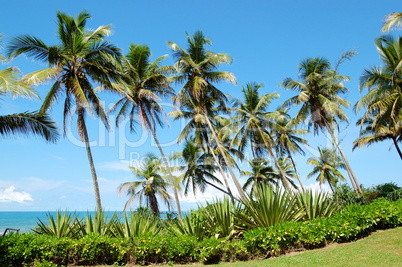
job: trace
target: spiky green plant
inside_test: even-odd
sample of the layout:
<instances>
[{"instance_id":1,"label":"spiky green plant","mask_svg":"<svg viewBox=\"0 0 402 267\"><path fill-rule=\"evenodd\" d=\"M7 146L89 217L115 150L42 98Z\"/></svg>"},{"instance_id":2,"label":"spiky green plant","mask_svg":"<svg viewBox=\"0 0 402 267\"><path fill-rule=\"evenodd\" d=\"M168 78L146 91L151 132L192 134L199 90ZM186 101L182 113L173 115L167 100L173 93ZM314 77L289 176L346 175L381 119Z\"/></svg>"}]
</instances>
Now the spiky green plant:
<instances>
[{"instance_id":1,"label":"spiky green plant","mask_svg":"<svg viewBox=\"0 0 402 267\"><path fill-rule=\"evenodd\" d=\"M323 192L315 192L311 189L307 189L296 192L296 205L303 211L303 215L302 220L311 220L320 217L327 217L332 216L333 213L340 210L340 207L335 200L331 198L330 194Z\"/></svg>"},{"instance_id":2,"label":"spiky green plant","mask_svg":"<svg viewBox=\"0 0 402 267\"><path fill-rule=\"evenodd\" d=\"M42 234L58 237L58 238L65 237L75 238L78 237L81 223L74 212L70 213L67 211L56 211L56 219L50 212L47 214L48 224L44 223L38 218L37 226L34 230L35 233Z\"/></svg>"},{"instance_id":3,"label":"spiky green plant","mask_svg":"<svg viewBox=\"0 0 402 267\"><path fill-rule=\"evenodd\" d=\"M114 236L126 239L131 240L143 234L149 233L153 235L157 235L161 230L160 225L160 218L150 213L140 212L130 212L130 216L128 217L127 213L124 213L124 221L121 223L117 216L115 217L113 221L112 231Z\"/></svg>"},{"instance_id":4,"label":"spiky green plant","mask_svg":"<svg viewBox=\"0 0 402 267\"><path fill-rule=\"evenodd\" d=\"M184 235L188 235L195 236L200 241L206 238L211 237L211 229L212 229L211 225L206 223L205 220L201 220L196 214L198 212L204 212L199 209L198 211L192 211L186 216L184 216L182 220L175 220L170 223L168 227L168 231L177 236Z\"/></svg>"},{"instance_id":5,"label":"spiky green plant","mask_svg":"<svg viewBox=\"0 0 402 267\"><path fill-rule=\"evenodd\" d=\"M279 187L275 189L271 186L266 185L262 185L257 188L258 199L254 200L250 198L242 200L243 208L242 212L236 212L236 227L240 230L244 231L245 230L261 227L267 228L278 223L288 221L297 221L301 219L303 214L300 208L296 205L296 199L292 193Z\"/></svg>"},{"instance_id":6,"label":"spiky green plant","mask_svg":"<svg viewBox=\"0 0 402 267\"><path fill-rule=\"evenodd\" d=\"M238 232L235 229L235 221L234 212L233 212L235 208L226 196L221 200L215 199L212 203L207 202L207 206L206 206L205 210L208 219L207 224L215 226L215 237L218 238L226 237L230 238Z\"/></svg>"},{"instance_id":7,"label":"spiky green plant","mask_svg":"<svg viewBox=\"0 0 402 267\"><path fill-rule=\"evenodd\" d=\"M82 236L84 236L91 233L96 233L101 236L110 235L108 236L113 236L112 229L114 225L117 218L117 214L115 213L113 214L109 220L108 221L109 213L106 213L106 214L102 211L95 211L94 215L93 216L88 212L84 216L84 222L80 222L80 232Z\"/></svg>"}]
</instances>

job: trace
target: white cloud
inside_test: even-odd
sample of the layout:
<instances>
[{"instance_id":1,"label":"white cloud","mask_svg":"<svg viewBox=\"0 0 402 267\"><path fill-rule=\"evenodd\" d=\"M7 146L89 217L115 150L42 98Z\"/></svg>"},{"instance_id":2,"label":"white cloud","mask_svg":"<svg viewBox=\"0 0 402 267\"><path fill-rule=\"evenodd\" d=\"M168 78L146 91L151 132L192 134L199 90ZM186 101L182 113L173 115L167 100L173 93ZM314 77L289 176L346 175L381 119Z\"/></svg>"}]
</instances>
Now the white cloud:
<instances>
[{"instance_id":1,"label":"white cloud","mask_svg":"<svg viewBox=\"0 0 402 267\"><path fill-rule=\"evenodd\" d=\"M125 160L120 160L122 161L117 161L105 162L97 164L97 166L99 170L112 171L125 171L129 172L130 170L130 162Z\"/></svg>"},{"instance_id":2,"label":"white cloud","mask_svg":"<svg viewBox=\"0 0 402 267\"><path fill-rule=\"evenodd\" d=\"M13 186L11 186L3 190L0 189L0 202L13 202L24 203L28 201L33 201L33 199L32 197L29 193L25 192L19 192L15 191L15 187Z\"/></svg>"},{"instance_id":3,"label":"white cloud","mask_svg":"<svg viewBox=\"0 0 402 267\"><path fill-rule=\"evenodd\" d=\"M58 198L60 199L60 200L68 198L64 195Z\"/></svg>"},{"instance_id":4,"label":"white cloud","mask_svg":"<svg viewBox=\"0 0 402 267\"><path fill-rule=\"evenodd\" d=\"M57 188L61 186L68 181L64 180L60 181L52 180L44 180L39 178L33 177L27 177L29 178L25 178L21 179L29 182L23 182L26 184L24 185L21 184L21 187L25 187L29 188L29 191L46 191L51 190Z\"/></svg>"}]
</instances>

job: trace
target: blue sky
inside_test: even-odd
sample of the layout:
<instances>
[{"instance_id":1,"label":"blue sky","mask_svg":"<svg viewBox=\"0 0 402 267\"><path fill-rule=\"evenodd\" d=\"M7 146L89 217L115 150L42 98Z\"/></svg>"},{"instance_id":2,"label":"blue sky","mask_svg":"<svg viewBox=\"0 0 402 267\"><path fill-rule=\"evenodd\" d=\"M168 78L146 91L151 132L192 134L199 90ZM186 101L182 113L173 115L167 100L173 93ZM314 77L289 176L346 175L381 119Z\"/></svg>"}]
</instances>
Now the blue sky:
<instances>
[{"instance_id":1,"label":"blue sky","mask_svg":"<svg viewBox=\"0 0 402 267\"><path fill-rule=\"evenodd\" d=\"M384 16L397 10L399 1L389 1L381 4L377 1L179 1L168 1L55 1L8 1L2 4L2 14L0 32L5 36L3 46L15 35L29 33L40 38L47 44L56 44L56 16L57 10L76 16L81 10L88 10L92 17L87 27L94 29L101 25L113 24L113 35L108 39L127 52L130 42L149 44L154 58L170 53L167 44L167 39L183 47L187 46L185 32L192 33L201 29L212 41L211 51L227 53L233 57L233 64L221 68L235 74L239 85L218 84L222 91L240 98L241 86L253 81L266 85L260 93L279 92L282 98L272 104L272 110L294 94L277 86L286 77L297 78L298 62L307 57L324 56L334 63L347 49L355 49L359 54L341 66L340 73L351 77L351 81L345 85L351 92L346 96L352 107L361 96L358 89L358 79L364 68L381 64L373 40L381 34L380 30ZM95 204L91 176L84 146L77 137L74 117L70 132L56 144L48 144L40 138L10 137L0 139L0 211L49 210L63 209L76 210L94 210ZM89 117L87 123L90 138L93 142L93 155L98 173L103 207L112 210L122 210L128 197L119 198L117 185L135 179L128 168L129 164L149 152L159 153L151 137L139 129L137 134L130 135L127 130L113 128L112 132L107 132L97 120ZM354 125L358 117L350 108L347 112L351 123L341 125L342 146L359 182L367 186L392 181L401 185L401 161L389 141L351 152L352 142L358 137L359 129ZM306 147L307 157L296 156L295 160L304 184L315 184L314 180L303 179L312 169L306 163L307 158L315 155L317 146L327 144L324 134L319 137L307 134L311 147ZM41 100L12 99L11 97L2 97L0 105L0 115L39 109ZM170 128L166 126L157 132L166 154L180 149L176 141L182 122L174 123L170 120ZM8 66L18 66L24 74L47 66L22 56L11 62ZM209 189L204 196L183 198L183 209L195 207L196 203L220 194ZM62 126L62 106L59 102L52 110L51 115L58 124ZM100 94L107 108L118 99L108 94ZM43 99L49 89L49 85L43 85L36 88ZM171 109L171 103L164 100L163 105L168 113ZM164 63L173 64L171 57Z\"/></svg>"}]
</instances>

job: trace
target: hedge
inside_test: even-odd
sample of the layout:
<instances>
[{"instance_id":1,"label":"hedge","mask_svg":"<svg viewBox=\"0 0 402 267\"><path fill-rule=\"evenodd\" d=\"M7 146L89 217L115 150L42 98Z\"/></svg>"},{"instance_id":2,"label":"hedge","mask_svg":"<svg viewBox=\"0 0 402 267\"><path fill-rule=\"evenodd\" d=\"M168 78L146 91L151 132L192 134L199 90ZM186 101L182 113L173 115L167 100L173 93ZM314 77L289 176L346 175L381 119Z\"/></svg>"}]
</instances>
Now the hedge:
<instances>
[{"instance_id":1,"label":"hedge","mask_svg":"<svg viewBox=\"0 0 402 267\"><path fill-rule=\"evenodd\" d=\"M375 230L391 228L402 226L402 200L393 202L380 198L369 205L354 205L346 207L343 211L331 217L315 219L309 222L284 222L268 228L260 228L247 231L240 238L233 240L212 238L201 241L194 237L185 235L175 236L168 234L154 236L150 235L143 235L131 241L92 234L79 239L59 238L31 233L5 236L0 238L0 266L28 266L37 265L49 266L53 264L60 265L78 265L123 264L129 263L140 264L163 264L201 262L209 264L224 261L245 260L256 258L275 256L291 250L300 250L320 247L332 242L347 242L366 236Z\"/></svg>"}]
</instances>

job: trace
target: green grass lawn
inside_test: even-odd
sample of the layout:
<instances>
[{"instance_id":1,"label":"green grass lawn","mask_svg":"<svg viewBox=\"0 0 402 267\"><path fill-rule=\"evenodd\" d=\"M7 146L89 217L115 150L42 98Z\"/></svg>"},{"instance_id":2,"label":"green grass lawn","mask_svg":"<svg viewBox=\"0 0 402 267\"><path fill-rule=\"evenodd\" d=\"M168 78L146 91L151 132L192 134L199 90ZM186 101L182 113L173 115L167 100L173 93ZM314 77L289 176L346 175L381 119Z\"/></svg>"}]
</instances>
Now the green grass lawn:
<instances>
[{"instance_id":1,"label":"green grass lawn","mask_svg":"<svg viewBox=\"0 0 402 267\"><path fill-rule=\"evenodd\" d=\"M402 266L402 227L398 228L374 233L368 237L355 242L339 244L332 244L324 248L304 252L295 255L283 256L277 258L244 262L226 263L219 264L219 266L265 266L269 265L276 266L377 266Z\"/></svg>"}]
</instances>

